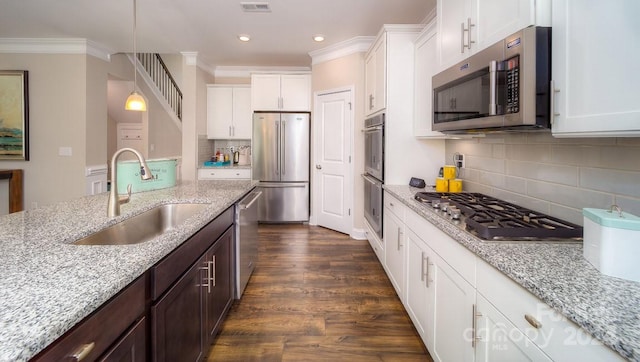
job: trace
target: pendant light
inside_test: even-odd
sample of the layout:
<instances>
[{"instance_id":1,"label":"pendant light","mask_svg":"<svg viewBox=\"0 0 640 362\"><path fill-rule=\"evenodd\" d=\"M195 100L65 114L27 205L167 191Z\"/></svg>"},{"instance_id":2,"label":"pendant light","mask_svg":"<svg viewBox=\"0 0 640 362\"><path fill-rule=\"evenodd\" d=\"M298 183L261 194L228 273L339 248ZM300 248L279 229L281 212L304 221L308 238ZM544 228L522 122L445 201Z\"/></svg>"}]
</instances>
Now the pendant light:
<instances>
[{"instance_id":1,"label":"pendant light","mask_svg":"<svg viewBox=\"0 0 640 362\"><path fill-rule=\"evenodd\" d=\"M132 92L127 99L125 105L125 110L138 111L146 111L146 103L143 97L136 91L137 87L137 63L136 40L136 0L133 0L133 46L134 68L134 88Z\"/></svg>"}]
</instances>

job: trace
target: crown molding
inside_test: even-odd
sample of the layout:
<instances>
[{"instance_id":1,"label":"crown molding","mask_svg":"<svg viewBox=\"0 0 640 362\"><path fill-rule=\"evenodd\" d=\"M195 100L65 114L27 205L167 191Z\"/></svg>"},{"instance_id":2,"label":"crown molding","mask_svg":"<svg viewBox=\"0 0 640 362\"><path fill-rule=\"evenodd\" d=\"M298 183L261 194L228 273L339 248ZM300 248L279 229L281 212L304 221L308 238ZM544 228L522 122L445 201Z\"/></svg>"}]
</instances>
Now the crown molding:
<instances>
[{"instance_id":1,"label":"crown molding","mask_svg":"<svg viewBox=\"0 0 640 362\"><path fill-rule=\"evenodd\" d=\"M0 38L0 53L16 53L39 54L87 54L101 59L106 61L110 61L110 55L114 52L98 43L82 38Z\"/></svg>"},{"instance_id":2,"label":"crown molding","mask_svg":"<svg viewBox=\"0 0 640 362\"><path fill-rule=\"evenodd\" d=\"M280 74L307 73L311 71L310 67L298 67L276 66L217 66L213 72L213 76L222 78L229 77L246 78L250 77L252 73L278 73Z\"/></svg>"},{"instance_id":3,"label":"crown molding","mask_svg":"<svg viewBox=\"0 0 640 362\"><path fill-rule=\"evenodd\" d=\"M179 52L183 55L185 62L185 64L188 65L197 66L198 64L198 52Z\"/></svg>"},{"instance_id":4,"label":"crown molding","mask_svg":"<svg viewBox=\"0 0 640 362\"><path fill-rule=\"evenodd\" d=\"M322 49L316 50L308 53L312 59L312 65L343 57L354 53L365 52L370 48L371 44L375 41L376 37L372 36L358 36L335 44Z\"/></svg>"}]
</instances>

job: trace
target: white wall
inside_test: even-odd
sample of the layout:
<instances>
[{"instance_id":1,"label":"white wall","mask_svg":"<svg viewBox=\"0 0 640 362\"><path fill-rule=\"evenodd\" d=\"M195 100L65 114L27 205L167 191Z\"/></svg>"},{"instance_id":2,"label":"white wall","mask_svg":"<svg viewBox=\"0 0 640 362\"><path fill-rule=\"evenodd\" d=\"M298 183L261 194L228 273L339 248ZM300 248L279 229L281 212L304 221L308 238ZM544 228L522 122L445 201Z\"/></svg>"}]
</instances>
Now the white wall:
<instances>
[{"instance_id":1,"label":"white wall","mask_svg":"<svg viewBox=\"0 0 640 362\"><path fill-rule=\"evenodd\" d=\"M640 216L640 138L609 138L565 139L553 138L549 133L492 134L483 139L446 140L446 156L449 161L455 152L466 154L466 166L462 173L464 191L481 192L582 225L582 208L606 208L615 203L627 211Z\"/></svg>"}]
</instances>

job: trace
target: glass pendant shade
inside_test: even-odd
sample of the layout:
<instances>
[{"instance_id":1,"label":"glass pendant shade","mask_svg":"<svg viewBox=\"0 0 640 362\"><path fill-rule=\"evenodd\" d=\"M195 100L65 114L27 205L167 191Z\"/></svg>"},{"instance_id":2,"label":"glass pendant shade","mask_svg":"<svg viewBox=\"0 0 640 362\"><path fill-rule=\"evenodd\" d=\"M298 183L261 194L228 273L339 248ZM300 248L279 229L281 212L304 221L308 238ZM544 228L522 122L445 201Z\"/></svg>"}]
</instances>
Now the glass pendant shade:
<instances>
[{"instance_id":1,"label":"glass pendant shade","mask_svg":"<svg viewBox=\"0 0 640 362\"><path fill-rule=\"evenodd\" d=\"M146 103L143 97L135 91L133 91L126 100L125 107L126 110L137 111L145 111L147 110Z\"/></svg>"}]
</instances>

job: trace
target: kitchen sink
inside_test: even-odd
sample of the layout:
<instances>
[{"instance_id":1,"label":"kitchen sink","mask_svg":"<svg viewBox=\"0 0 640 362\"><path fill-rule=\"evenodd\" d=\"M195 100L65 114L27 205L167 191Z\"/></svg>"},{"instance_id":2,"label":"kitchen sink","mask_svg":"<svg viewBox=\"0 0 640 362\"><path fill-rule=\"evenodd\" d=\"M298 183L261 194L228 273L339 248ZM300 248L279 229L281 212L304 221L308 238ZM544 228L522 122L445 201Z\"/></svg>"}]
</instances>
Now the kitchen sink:
<instances>
[{"instance_id":1,"label":"kitchen sink","mask_svg":"<svg viewBox=\"0 0 640 362\"><path fill-rule=\"evenodd\" d=\"M177 227L191 217L200 212L210 205L206 204L187 203L177 203L161 205L109 227L74 242L73 244L80 245L125 245L141 243L152 239L160 235Z\"/></svg>"}]
</instances>

